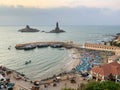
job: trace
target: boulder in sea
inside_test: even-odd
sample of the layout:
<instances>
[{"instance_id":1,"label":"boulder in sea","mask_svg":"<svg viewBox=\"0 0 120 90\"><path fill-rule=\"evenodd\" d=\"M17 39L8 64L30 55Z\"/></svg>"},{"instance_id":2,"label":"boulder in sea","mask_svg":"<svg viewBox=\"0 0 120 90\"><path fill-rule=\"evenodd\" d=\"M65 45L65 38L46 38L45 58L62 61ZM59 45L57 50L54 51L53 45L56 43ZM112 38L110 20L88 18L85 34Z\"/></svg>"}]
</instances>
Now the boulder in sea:
<instances>
[{"instance_id":1,"label":"boulder in sea","mask_svg":"<svg viewBox=\"0 0 120 90\"><path fill-rule=\"evenodd\" d=\"M22 29L21 29L17 31L24 32L39 32L39 30L32 28L29 27L29 25L26 25L26 27Z\"/></svg>"},{"instance_id":2,"label":"boulder in sea","mask_svg":"<svg viewBox=\"0 0 120 90\"><path fill-rule=\"evenodd\" d=\"M62 33L66 31L60 29L59 26L58 21L56 24L56 28L55 29L50 31L50 33Z\"/></svg>"}]
</instances>

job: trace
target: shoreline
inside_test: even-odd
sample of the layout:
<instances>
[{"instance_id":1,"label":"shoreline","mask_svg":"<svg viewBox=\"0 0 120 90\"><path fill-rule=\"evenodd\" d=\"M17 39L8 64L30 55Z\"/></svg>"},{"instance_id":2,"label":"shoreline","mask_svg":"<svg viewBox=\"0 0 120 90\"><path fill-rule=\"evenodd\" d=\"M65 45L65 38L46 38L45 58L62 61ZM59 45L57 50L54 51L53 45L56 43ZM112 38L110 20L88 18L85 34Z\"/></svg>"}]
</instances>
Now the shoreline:
<instances>
[{"instance_id":1,"label":"shoreline","mask_svg":"<svg viewBox=\"0 0 120 90\"><path fill-rule=\"evenodd\" d=\"M19 89L29 90L32 85L30 82L31 80L25 76L23 74L16 71L8 68L4 66L0 66L1 68L0 67L1 72L2 72L6 75L2 77L6 78L4 79L10 79L10 82L8 83L13 83L14 84L13 89L14 90L21 90ZM1 74L1 75L2 75L3 74ZM6 90L6 89L5 88L5 90Z\"/></svg>"},{"instance_id":2,"label":"shoreline","mask_svg":"<svg viewBox=\"0 0 120 90\"><path fill-rule=\"evenodd\" d=\"M11 71L11 74L6 77L9 77L11 81L11 82L15 83L15 87L14 85L15 90L19 90L21 88L27 90L33 86L33 83L30 83L36 81L40 81L48 82L49 79L53 79L53 77L49 77L42 80L39 79L41 78L39 78L36 80L31 80L24 75L24 74L19 72L15 70L13 70L3 66L6 70L7 71ZM78 55L79 53L77 49L73 48L68 51L69 53L69 58L70 62L68 64L67 62L64 68L65 69L62 73L62 71L59 73L55 75L58 76L62 75L61 78L63 78L67 79L66 74L68 77L69 74L75 66L79 64L80 60L81 59L77 59L79 58Z\"/></svg>"},{"instance_id":3,"label":"shoreline","mask_svg":"<svg viewBox=\"0 0 120 90\"><path fill-rule=\"evenodd\" d=\"M69 71L70 71L77 66L80 62L80 55L79 51L75 48L73 48L69 50L69 58L70 62L68 63L67 64L65 67L66 70Z\"/></svg>"},{"instance_id":4,"label":"shoreline","mask_svg":"<svg viewBox=\"0 0 120 90\"><path fill-rule=\"evenodd\" d=\"M80 55L78 49L74 48L70 49L67 50L68 54L68 58L63 60L68 60L67 64L66 62L64 66L59 68L58 71L55 72L57 73L51 74L51 72L49 76L44 75L46 76L44 78L42 75L42 79L41 78L41 77L34 78L33 80L38 80L43 80L47 78L53 77L54 75L58 75L65 72L68 73L72 71L72 69L76 67L80 62ZM54 71L55 69L53 66L52 70Z\"/></svg>"},{"instance_id":5,"label":"shoreline","mask_svg":"<svg viewBox=\"0 0 120 90\"><path fill-rule=\"evenodd\" d=\"M65 81L68 80L69 80L74 77L75 73L73 72L72 71L73 67L74 69L79 63L80 65L81 60L80 62L80 58L82 58L82 53L80 52L83 52L85 54L89 52L91 50L87 49L88 50L84 49L83 51L79 49L75 48L70 49L68 50L69 58L70 62L65 64L67 65L63 68L64 70L59 73L47 78L40 80L40 78L38 78L35 80L31 80L28 78L24 76L21 76L21 73L17 72L17 71L6 68L7 69L12 71L12 73L10 77L12 82L14 82L16 84L15 89L16 87L19 88L25 88L23 89L28 90L33 86L33 82L35 81L39 81L41 86L42 84L43 86L47 84L47 85L49 84L51 85L55 82L53 82L55 78L60 78L60 81L64 82L63 81L67 82ZM76 77L82 80L83 79L78 73ZM15 78L14 73L17 74ZM19 78L18 76L20 76L20 80ZM14 90L18 90L20 89L16 89ZM102 51L97 51L100 52ZM84 82L83 80L82 82ZM51 88L50 90L52 90Z\"/></svg>"}]
</instances>

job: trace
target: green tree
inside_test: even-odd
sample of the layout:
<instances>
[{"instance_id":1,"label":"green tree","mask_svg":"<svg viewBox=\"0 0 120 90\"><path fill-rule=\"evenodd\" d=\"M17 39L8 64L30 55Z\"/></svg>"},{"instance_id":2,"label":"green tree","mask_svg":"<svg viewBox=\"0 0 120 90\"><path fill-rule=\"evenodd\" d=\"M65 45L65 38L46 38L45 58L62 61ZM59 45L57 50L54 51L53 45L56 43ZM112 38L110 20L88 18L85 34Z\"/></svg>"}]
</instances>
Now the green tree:
<instances>
[{"instance_id":1,"label":"green tree","mask_svg":"<svg viewBox=\"0 0 120 90\"><path fill-rule=\"evenodd\" d=\"M111 81L107 81L103 82L99 83L101 82L90 82L87 84L86 85L84 89L85 90L120 90L120 83L116 83Z\"/></svg>"}]
</instances>

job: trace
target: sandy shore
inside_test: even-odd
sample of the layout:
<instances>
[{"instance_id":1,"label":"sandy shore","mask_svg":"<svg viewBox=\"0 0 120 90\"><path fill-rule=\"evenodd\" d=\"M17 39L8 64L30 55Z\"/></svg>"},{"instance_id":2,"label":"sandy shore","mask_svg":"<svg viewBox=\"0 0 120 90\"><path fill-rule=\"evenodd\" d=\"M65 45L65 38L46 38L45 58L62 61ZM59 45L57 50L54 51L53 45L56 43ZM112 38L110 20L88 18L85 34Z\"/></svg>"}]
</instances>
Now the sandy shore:
<instances>
[{"instance_id":1,"label":"sandy shore","mask_svg":"<svg viewBox=\"0 0 120 90\"><path fill-rule=\"evenodd\" d=\"M12 72L11 77L10 75L11 82L15 83L14 90L30 90L31 86L32 88L32 83L30 83L30 80L23 78L25 77L19 76L15 77L17 74L18 73ZM20 74L18 74L18 75L19 75ZM20 77L20 78L19 79L19 77Z\"/></svg>"},{"instance_id":2,"label":"sandy shore","mask_svg":"<svg viewBox=\"0 0 120 90\"><path fill-rule=\"evenodd\" d=\"M40 90L62 90L62 88L66 88L64 87L76 89L82 85L80 84L86 84L87 82L88 81L84 80L82 76L78 74L72 73L67 73L61 76L60 77L59 81L57 82L53 82L53 78L52 80L50 79L51 80L46 80L45 83L40 85ZM74 77L75 83L71 83L71 81ZM56 84L56 86L53 85ZM47 87L45 87L46 84Z\"/></svg>"},{"instance_id":3,"label":"sandy shore","mask_svg":"<svg viewBox=\"0 0 120 90\"><path fill-rule=\"evenodd\" d=\"M3 86L6 85L6 83L12 84L12 87L10 87L14 89L12 90L30 90L30 89L32 86L32 84L28 78L25 78L27 77L18 72L14 70L12 70L2 66L0 66L0 73L1 77L4 81L4 84L2 84ZM3 89L0 89L1 90L8 90L3 88L5 87L3 87L1 88ZM6 80L9 79L9 81Z\"/></svg>"},{"instance_id":4,"label":"sandy shore","mask_svg":"<svg viewBox=\"0 0 120 90\"><path fill-rule=\"evenodd\" d=\"M70 62L66 64L68 65L65 66L65 68L66 71L70 71L77 66L80 62L80 54L78 50L74 48L72 49L70 49L69 52L69 56Z\"/></svg>"}]
</instances>

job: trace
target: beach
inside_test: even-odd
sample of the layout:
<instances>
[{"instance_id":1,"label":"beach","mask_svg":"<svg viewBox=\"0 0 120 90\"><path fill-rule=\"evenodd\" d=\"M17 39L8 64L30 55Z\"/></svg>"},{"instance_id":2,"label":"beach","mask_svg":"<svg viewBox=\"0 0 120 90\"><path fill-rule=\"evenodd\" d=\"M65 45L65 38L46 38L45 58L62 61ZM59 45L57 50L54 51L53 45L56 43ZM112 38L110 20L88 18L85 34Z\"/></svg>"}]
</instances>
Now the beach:
<instances>
[{"instance_id":1,"label":"beach","mask_svg":"<svg viewBox=\"0 0 120 90\"><path fill-rule=\"evenodd\" d=\"M73 48L69 50L69 58L70 62L66 64L65 69L68 71L70 71L77 66L80 62L80 54L78 50L79 49Z\"/></svg>"},{"instance_id":2,"label":"beach","mask_svg":"<svg viewBox=\"0 0 120 90\"><path fill-rule=\"evenodd\" d=\"M60 90L64 88L72 88L76 89L80 87L81 87L82 84L86 84L87 82L88 81L84 80L82 76L78 74L71 73L67 73L69 74L62 75L58 82L53 82L49 84L44 84L48 86L47 87L43 87L45 86L43 85L40 86L41 90ZM70 81L72 80L74 79L76 81L73 83ZM53 85L56 84L56 86Z\"/></svg>"},{"instance_id":3,"label":"beach","mask_svg":"<svg viewBox=\"0 0 120 90\"><path fill-rule=\"evenodd\" d=\"M76 89L77 88L81 86L81 84L86 84L87 82L87 78L86 78L81 75L81 72L87 71L89 67L89 65L93 66L91 65L96 62L97 63L104 63L106 62L102 62L107 60L109 56L113 55L114 53L111 52L99 51L84 49L77 48L73 48L71 49L67 49L67 50L69 53L69 63L66 63L66 64L59 73L57 73L50 77L48 77L44 79L38 78L34 80L32 80L28 78L22 73L20 73L14 70L8 69L9 70L12 72L6 77L10 78L10 81L15 84L14 89L15 90L21 90L19 89L30 90L34 85L35 87L34 82L39 82L39 85L38 85L40 89L47 90L49 87L49 90L60 90L65 87L72 88ZM76 83L71 83L72 80L76 81L74 82ZM74 73L73 70L76 70ZM79 71L80 73L78 73ZM88 71L87 73L89 73ZM80 69L77 69L78 68Z\"/></svg>"}]
</instances>

